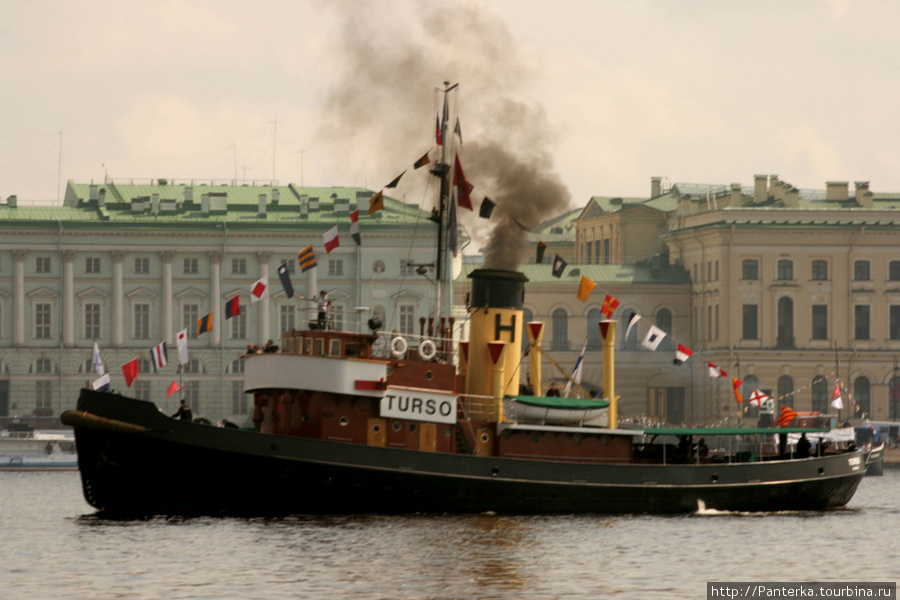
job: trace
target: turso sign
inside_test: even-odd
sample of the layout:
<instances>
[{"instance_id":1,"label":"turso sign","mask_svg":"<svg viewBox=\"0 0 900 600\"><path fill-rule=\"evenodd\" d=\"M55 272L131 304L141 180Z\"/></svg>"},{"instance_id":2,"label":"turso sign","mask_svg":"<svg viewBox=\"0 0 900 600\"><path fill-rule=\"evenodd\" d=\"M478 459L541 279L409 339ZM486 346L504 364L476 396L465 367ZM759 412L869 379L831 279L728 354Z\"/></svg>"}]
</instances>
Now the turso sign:
<instances>
[{"instance_id":1,"label":"turso sign","mask_svg":"<svg viewBox=\"0 0 900 600\"><path fill-rule=\"evenodd\" d=\"M456 422L456 396L415 389L406 389L389 386L380 402L380 416L386 418L405 419L452 424Z\"/></svg>"}]
</instances>

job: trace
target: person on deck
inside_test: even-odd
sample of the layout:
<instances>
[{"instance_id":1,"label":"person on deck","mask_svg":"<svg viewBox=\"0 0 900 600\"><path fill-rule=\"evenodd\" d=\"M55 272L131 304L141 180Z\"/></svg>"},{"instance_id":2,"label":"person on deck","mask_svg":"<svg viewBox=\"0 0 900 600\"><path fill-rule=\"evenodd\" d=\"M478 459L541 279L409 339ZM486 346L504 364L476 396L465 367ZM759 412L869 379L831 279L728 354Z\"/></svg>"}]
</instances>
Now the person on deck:
<instances>
[{"instance_id":1,"label":"person on deck","mask_svg":"<svg viewBox=\"0 0 900 600\"><path fill-rule=\"evenodd\" d=\"M314 300L318 308L318 330L325 330L327 323L327 309L330 303L330 299L327 298L327 294L325 290L321 290L319 296Z\"/></svg>"},{"instance_id":2,"label":"person on deck","mask_svg":"<svg viewBox=\"0 0 900 600\"><path fill-rule=\"evenodd\" d=\"M546 394L547 397L560 397L560 392L555 382L552 382Z\"/></svg>"},{"instance_id":3,"label":"person on deck","mask_svg":"<svg viewBox=\"0 0 900 600\"><path fill-rule=\"evenodd\" d=\"M810 442L804 433L803 433L797 443L797 458L809 458L810 456L811 443Z\"/></svg>"},{"instance_id":4,"label":"person on deck","mask_svg":"<svg viewBox=\"0 0 900 600\"><path fill-rule=\"evenodd\" d=\"M192 419L192 412L189 406L187 405L186 400L182 399L181 398L179 410L170 417L173 418L178 418L183 421L187 421L190 422Z\"/></svg>"}]
</instances>

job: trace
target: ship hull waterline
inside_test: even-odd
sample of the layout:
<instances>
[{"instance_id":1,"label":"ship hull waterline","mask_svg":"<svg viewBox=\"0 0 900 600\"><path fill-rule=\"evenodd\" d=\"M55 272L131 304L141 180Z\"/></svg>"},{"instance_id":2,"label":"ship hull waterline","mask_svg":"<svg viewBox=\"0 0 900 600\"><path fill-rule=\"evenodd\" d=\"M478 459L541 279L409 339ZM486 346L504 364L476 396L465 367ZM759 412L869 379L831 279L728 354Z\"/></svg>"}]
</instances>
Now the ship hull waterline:
<instances>
[{"instance_id":1,"label":"ship hull waterline","mask_svg":"<svg viewBox=\"0 0 900 600\"><path fill-rule=\"evenodd\" d=\"M598 464L516 459L417 451L281 436L181 422L166 417L151 403L83 389L75 412L135 426L135 432L121 428L74 425L85 500L104 515L196 514L262 516L297 514L433 513L596 514L659 514L696 512L699 507L728 511L819 510L843 506L849 501L866 471L860 452L804 460L704 465Z\"/></svg>"}]
</instances>

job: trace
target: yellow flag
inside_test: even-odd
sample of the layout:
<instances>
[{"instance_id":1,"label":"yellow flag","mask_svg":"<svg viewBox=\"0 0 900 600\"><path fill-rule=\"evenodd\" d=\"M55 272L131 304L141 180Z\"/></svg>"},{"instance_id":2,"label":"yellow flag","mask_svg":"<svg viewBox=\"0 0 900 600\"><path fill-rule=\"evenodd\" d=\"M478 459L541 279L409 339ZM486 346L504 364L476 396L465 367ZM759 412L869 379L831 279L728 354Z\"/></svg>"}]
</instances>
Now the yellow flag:
<instances>
[{"instance_id":1,"label":"yellow flag","mask_svg":"<svg viewBox=\"0 0 900 600\"><path fill-rule=\"evenodd\" d=\"M596 285L595 283L585 276L582 276L577 295L578 299L584 302L586 302L590 294Z\"/></svg>"},{"instance_id":2,"label":"yellow flag","mask_svg":"<svg viewBox=\"0 0 900 600\"><path fill-rule=\"evenodd\" d=\"M383 191L379 191L378 193L373 196L370 200L370 206L368 210L368 214L370 215L384 208Z\"/></svg>"}]
</instances>

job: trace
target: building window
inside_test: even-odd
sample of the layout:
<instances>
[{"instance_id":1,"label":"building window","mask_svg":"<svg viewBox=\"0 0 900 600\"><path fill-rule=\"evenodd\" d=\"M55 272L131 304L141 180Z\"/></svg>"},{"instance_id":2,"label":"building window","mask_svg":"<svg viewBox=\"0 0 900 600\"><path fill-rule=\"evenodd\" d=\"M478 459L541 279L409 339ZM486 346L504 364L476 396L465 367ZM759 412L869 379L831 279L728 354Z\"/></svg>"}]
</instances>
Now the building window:
<instances>
[{"instance_id":1,"label":"building window","mask_svg":"<svg viewBox=\"0 0 900 600\"><path fill-rule=\"evenodd\" d=\"M239 381L232 381L232 414L248 414L248 405L247 396L243 391L243 383Z\"/></svg>"},{"instance_id":2,"label":"building window","mask_svg":"<svg viewBox=\"0 0 900 600\"><path fill-rule=\"evenodd\" d=\"M198 335L199 305L195 304L185 304L183 307L183 321L182 319L183 328L187 329L189 339L196 339Z\"/></svg>"},{"instance_id":3,"label":"building window","mask_svg":"<svg viewBox=\"0 0 900 600\"><path fill-rule=\"evenodd\" d=\"M893 305L889 307L889 336L891 340L900 340L900 305Z\"/></svg>"},{"instance_id":4,"label":"building window","mask_svg":"<svg viewBox=\"0 0 900 600\"><path fill-rule=\"evenodd\" d=\"M101 337L100 328L100 303L88 303L84 305L84 338L89 339L96 339Z\"/></svg>"},{"instance_id":5,"label":"building window","mask_svg":"<svg viewBox=\"0 0 900 600\"><path fill-rule=\"evenodd\" d=\"M812 305L812 340L824 340L828 339L827 314L827 305Z\"/></svg>"},{"instance_id":6,"label":"building window","mask_svg":"<svg viewBox=\"0 0 900 600\"><path fill-rule=\"evenodd\" d=\"M292 305L280 305L279 311L280 331L283 332L291 331L295 329L295 307Z\"/></svg>"},{"instance_id":7,"label":"building window","mask_svg":"<svg viewBox=\"0 0 900 600\"><path fill-rule=\"evenodd\" d=\"M610 251L610 240L605 238L602 242L603 248L603 264L610 264L611 260Z\"/></svg>"},{"instance_id":8,"label":"building window","mask_svg":"<svg viewBox=\"0 0 900 600\"><path fill-rule=\"evenodd\" d=\"M777 401L782 406L793 407L793 379L788 375L781 375L777 382L777 394L778 396Z\"/></svg>"},{"instance_id":9,"label":"building window","mask_svg":"<svg viewBox=\"0 0 900 600\"><path fill-rule=\"evenodd\" d=\"M246 274L246 258L236 258L232 260L232 268L231 273L237 275L241 275Z\"/></svg>"},{"instance_id":10,"label":"building window","mask_svg":"<svg viewBox=\"0 0 900 600\"><path fill-rule=\"evenodd\" d=\"M377 274L383 273L385 270L385 266L384 262L380 260L376 260L373 264L373 272Z\"/></svg>"},{"instance_id":11,"label":"building window","mask_svg":"<svg viewBox=\"0 0 900 600\"><path fill-rule=\"evenodd\" d=\"M35 381L35 409L46 411L52 409L52 381Z\"/></svg>"},{"instance_id":12,"label":"building window","mask_svg":"<svg viewBox=\"0 0 900 600\"><path fill-rule=\"evenodd\" d=\"M706 316L706 339L712 339L712 306L707 304L706 311L707 315Z\"/></svg>"},{"instance_id":13,"label":"building window","mask_svg":"<svg viewBox=\"0 0 900 600\"><path fill-rule=\"evenodd\" d=\"M900 281L900 261L895 260L889 262L889 275L888 279L891 281Z\"/></svg>"},{"instance_id":14,"label":"building window","mask_svg":"<svg viewBox=\"0 0 900 600\"><path fill-rule=\"evenodd\" d=\"M891 378L889 385L889 418L894 419L900 417L900 377L896 376Z\"/></svg>"},{"instance_id":15,"label":"building window","mask_svg":"<svg viewBox=\"0 0 900 600\"><path fill-rule=\"evenodd\" d=\"M708 261L707 264L707 276L706 280L708 281L712 281L712 261Z\"/></svg>"},{"instance_id":16,"label":"building window","mask_svg":"<svg viewBox=\"0 0 900 600\"><path fill-rule=\"evenodd\" d=\"M415 334L415 306L410 304L398 306L399 327L401 334L410 336Z\"/></svg>"},{"instance_id":17,"label":"building window","mask_svg":"<svg viewBox=\"0 0 900 600\"><path fill-rule=\"evenodd\" d=\"M588 339L587 350L589 351L602 350L602 340L599 328L599 323L605 318L599 309L593 308L588 313L586 317L587 335ZM625 332L625 329L620 329L622 336ZM624 321L619 327L625 326Z\"/></svg>"},{"instance_id":18,"label":"building window","mask_svg":"<svg viewBox=\"0 0 900 600\"><path fill-rule=\"evenodd\" d=\"M134 274L150 274L150 262L149 258L135 258L134 265Z\"/></svg>"},{"instance_id":19,"label":"building window","mask_svg":"<svg viewBox=\"0 0 900 600\"><path fill-rule=\"evenodd\" d=\"M777 280L785 281L789 281L793 280L793 263L791 260L783 259L777 262Z\"/></svg>"},{"instance_id":20,"label":"building window","mask_svg":"<svg viewBox=\"0 0 900 600\"><path fill-rule=\"evenodd\" d=\"M867 305L854 305L854 340L870 340L870 307Z\"/></svg>"},{"instance_id":21,"label":"building window","mask_svg":"<svg viewBox=\"0 0 900 600\"><path fill-rule=\"evenodd\" d=\"M588 264L592 264L592 242L587 242L585 245L586 250L585 263Z\"/></svg>"},{"instance_id":22,"label":"building window","mask_svg":"<svg viewBox=\"0 0 900 600\"><path fill-rule=\"evenodd\" d=\"M235 316L230 319L231 323L231 339L236 340L246 340L247 338L246 314L247 308L246 306L240 306L240 314Z\"/></svg>"},{"instance_id":23,"label":"building window","mask_svg":"<svg viewBox=\"0 0 900 600\"><path fill-rule=\"evenodd\" d=\"M147 401L151 401L151 381L138 379L133 382L131 389L131 394L137 399Z\"/></svg>"},{"instance_id":24,"label":"building window","mask_svg":"<svg viewBox=\"0 0 900 600\"><path fill-rule=\"evenodd\" d=\"M783 297L779 299L777 306L777 338L776 342L778 347L794 347L793 324L793 302L791 298L787 297Z\"/></svg>"},{"instance_id":25,"label":"building window","mask_svg":"<svg viewBox=\"0 0 900 600\"><path fill-rule=\"evenodd\" d=\"M400 276L414 276L416 273L414 263L415 262L407 259L401 259L400 264Z\"/></svg>"},{"instance_id":26,"label":"building window","mask_svg":"<svg viewBox=\"0 0 900 600\"><path fill-rule=\"evenodd\" d=\"M197 274L199 271L197 258L185 258L183 262L184 267L183 272L185 274Z\"/></svg>"},{"instance_id":27,"label":"building window","mask_svg":"<svg viewBox=\"0 0 900 600\"><path fill-rule=\"evenodd\" d=\"M133 305L133 339L150 339L150 305L145 303L141 303Z\"/></svg>"},{"instance_id":28,"label":"building window","mask_svg":"<svg viewBox=\"0 0 900 600\"><path fill-rule=\"evenodd\" d=\"M231 365L230 374L244 374L244 360L240 359L236 359L232 361Z\"/></svg>"},{"instance_id":29,"label":"building window","mask_svg":"<svg viewBox=\"0 0 900 600\"><path fill-rule=\"evenodd\" d=\"M329 259L328 264L328 276L343 276L343 259Z\"/></svg>"},{"instance_id":30,"label":"building window","mask_svg":"<svg viewBox=\"0 0 900 600\"><path fill-rule=\"evenodd\" d=\"M552 312L552 350L569 350L568 333L568 324L567 326L568 315L564 309L558 308Z\"/></svg>"},{"instance_id":31,"label":"building window","mask_svg":"<svg viewBox=\"0 0 900 600\"><path fill-rule=\"evenodd\" d=\"M47 303L40 303L35 305L34 323L35 327L35 339L51 339L51 304Z\"/></svg>"},{"instance_id":32,"label":"building window","mask_svg":"<svg viewBox=\"0 0 900 600\"><path fill-rule=\"evenodd\" d=\"M866 419L871 416L870 385L869 380L864 377L859 377L854 381L853 390L853 398L857 406L859 412L856 416L862 419Z\"/></svg>"},{"instance_id":33,"label":"building window","mask_svg":"<svg viewBox=\"0 0 900 600\"><path fill-rule=\"evenodd\" d=\"M812 280L820 281L824 281L828 279L828 272L827 261L823 260L813 260L812 263Z\"/></svg>"},{"instance_id":34,"label":"building window","mask_svg":"<svg viewBox=\"0 0 900 600\"><path fill-rule=\"evenodd\" d=\"M336 331L343 331L343 318L345 311L345 305L333 301L329 309L329 325Z\"/></svg>"},{"instance_id":35,"label":"building window","mask_svg":"<svg viewBox=\"0 0 900 600\"><path fill-rule=\"evenodd\" d=\"M197 359L190 359L187 363L183 365L179 364L177 368L177 373L192 374L202 374L202 363Z\"/></svg>"},{"instance_id":36,"label":"building window","mask_svg":"<svg viewBox=\"0 0 900 600\"><path fill-rule=\"evenodd\" d=\"M53 374L53 364L51 360L46 358L40 358L35 361L34 368L34 372L38 374Z\"/></svg>"},{"instance_id":37,"label":"building window","mask_svg":"<svg viewBox=\"0 0 900 600\"><path fill-rule=\"evenodd\" d=\"M40 274L49 274L51 271L51 261L50 257L36 257L35 273Z\"/></svg>"},{"instance_id":38,"label":"building window","mask_svg":"<svg viewBox=\"0 0 900 600\"><path fill-rule=\"evenodd\" d=\"M870 262L866 260L858 260L854 262L854 280L859 281L866 281L870 280Z\"/></svg>"},{"instance_id":39,"label":"building window","mask_svg":"<svg viewBox=\"0 0 900 600\"><path fill-rule=\"evenodd\" d=\"M85 274L100 274L100 257L89 257L85 259Z\"/></svg>"},{"instance_id":40,"label":"building window","mask_svg":"<svg viewBox=\"0 0 900 600\"><path fill-rule=\"evenodd\" d=\"M812 382L812 411L818 411L823 414L827 412L828 408L828 381L822 376L816 376Z\"/></svg>"},{"instance_id":41,"label":"building window","mask_svg":"<svg viewBox=\"0 0 900 600\"><path fill-rule=\"evenodd\" d=\"M746 340L754 340L758 339L758 309L757 305L743 305L743 321L742 338Z\"/></svg>"},{"instance_id":42,"label":"building window","mask_svg":"<svg viewBox=\"0 0 900 600\"><path fill-rule=\"evenodd\" d=\"M719 337L719 305L715 305L714 314L714 334L713 339L718 341Z\"/></svg>"},{"instance_id":43,"label":"building window","mask_svg":"<svg viewBox=\"0 0 900 600\"><path fill-rule=\"evenodd\" d=\"M663 338L657 348L659 350L674 350L674 345L672 341L672 313L667 309L660 309L656 316L656 326L666 333L666 337Z\"/></svg>"},{"instance_id":44,"label":"building window","mask_svg":"<svg viewBox=\"0 0 900 600\"><path fill-rule=\"evenodd\" d=\"M755 259L746 259L742 261L742 280L758 280L758 261Z\"/></svg>"}]
</instances>

